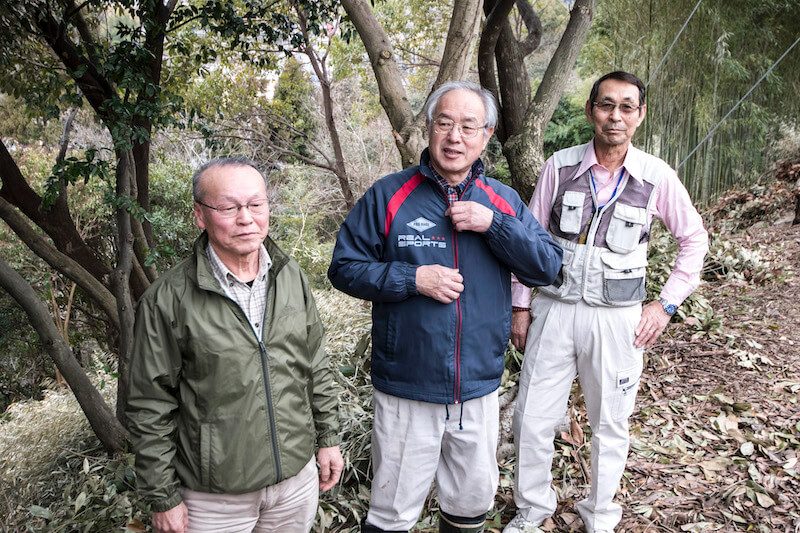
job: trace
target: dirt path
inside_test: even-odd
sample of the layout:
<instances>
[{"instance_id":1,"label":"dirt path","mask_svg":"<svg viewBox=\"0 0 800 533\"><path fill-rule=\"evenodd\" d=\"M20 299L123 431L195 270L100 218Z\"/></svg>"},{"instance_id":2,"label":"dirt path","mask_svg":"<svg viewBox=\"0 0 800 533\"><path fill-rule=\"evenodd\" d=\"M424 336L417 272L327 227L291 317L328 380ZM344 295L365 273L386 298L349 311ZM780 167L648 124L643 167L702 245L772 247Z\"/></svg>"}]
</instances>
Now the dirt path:
<instances>
[{"instance_id":1,"label":"dirt path","mask_svg":"<svg viewBox=\"0 0 800 533\"><path fill-rule=\"evenodd\" d=\"M800 532L800 409L798 403L800 380L800 226L791 226L792 208L786 187L779 186L768 202L772 209L762 209L762 220L728 238L743 251L742 260L750 261L740 274L704 284L702 289L714 313L694 323L673 324L648 353L645 374L631 425L632 445L618 501L625 507L618 532L696 532L727 531ZM545 531L562 532L584 531L574 507L587 489L588 437L559 439L554 471L560 504L556 516L542 526ZM728 221L741 226L745 206L728 213ZM510 518L513 507L509 486L502 495L507 505L503 520ZM580 406L572 411L579 422L586 422Z\"/></svg>"}]
</instances>

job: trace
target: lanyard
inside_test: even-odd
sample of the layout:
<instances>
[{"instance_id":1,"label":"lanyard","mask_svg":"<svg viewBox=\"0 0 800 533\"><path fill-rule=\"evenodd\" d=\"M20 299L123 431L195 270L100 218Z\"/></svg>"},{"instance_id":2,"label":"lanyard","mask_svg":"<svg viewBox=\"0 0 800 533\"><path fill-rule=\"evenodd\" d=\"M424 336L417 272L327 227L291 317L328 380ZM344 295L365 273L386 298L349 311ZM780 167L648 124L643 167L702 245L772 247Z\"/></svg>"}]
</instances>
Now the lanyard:
<instances>
[{"instance_id":1,"label":"lanyard","mask_svg":"<svg viewBox=\"0 0 800 533\"><path fill-rule=\"evenodd\" d=\"M619 186L625 174L626 170L624 168L621 172L618 180L610 198L605 204L599 206L598 211L601 210L613 200L617 192ZM589 169L590 176L591 180L591 184L595 194L595 198L597 198L597 189L595 181L591 169Z\"/></svg>"}]
</instances>

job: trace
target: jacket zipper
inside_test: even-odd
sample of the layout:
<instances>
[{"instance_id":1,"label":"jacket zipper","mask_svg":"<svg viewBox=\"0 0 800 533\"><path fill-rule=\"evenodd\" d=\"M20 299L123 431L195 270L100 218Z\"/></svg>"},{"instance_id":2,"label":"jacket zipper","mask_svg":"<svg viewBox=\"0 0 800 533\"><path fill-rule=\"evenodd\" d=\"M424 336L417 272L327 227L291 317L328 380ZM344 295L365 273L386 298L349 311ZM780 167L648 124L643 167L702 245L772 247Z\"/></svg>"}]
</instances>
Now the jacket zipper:
<instances>
[{"instance_id":1,"label":"jacket zipper","mask_svg":"<svg viewBox=\"0 0 800 533\"><path fill-rule=\"evenodd\" d=\"M276 482L282 481L282 471L279 456L274 411L272 402L271 393L268 376L269 376L267 363L268 357L265 346L262 340L258 338L250 323L248 318L238 304L224 293L220 293L234 305L234 312L238 314L249 326L259 346L262 369L262 373L267 401L267 410L269 421L269 426L276 471ZM266 329L266 321L267 309L269 305L269 298L268 296L263 317L262 318L262 325Z\"/></svg>"},{"instance_id":2,"label":"jacket zipper","mask_svg":"<svg viewBox=\"0 0 800 533\"><path fill-rule=\"evenodd\" d=\"M259 340L259 346L260 350L263 376L266 395L269 420L273 452L275 460L276 474L277 477L276 482L282 481L282 472L279 457L279 453L277 440L273 406L271 396L271 390L268 377L267 354L265 346L261 340Z\"/></svg>"},{"instance_id":3,"label":"jacket zipper","mask_svg":"<svg viewBox=\"0 0 800 533\"><path fill-rule=\"evenodd\" d=\"M455 346L454 401L455 405L460 402L460 350L461 344L462 312L460 295L455 299L456 307L456 323ZM453 227L453 251L454 267L457 271L459 268L459 260L457 240L457 231ZM445 193L437 183L436 188L442 195L445 202L449 209L450 203L449 199ZM466 187L458 197L460 201L466 191Z\"/></svg>"}]
</instances>

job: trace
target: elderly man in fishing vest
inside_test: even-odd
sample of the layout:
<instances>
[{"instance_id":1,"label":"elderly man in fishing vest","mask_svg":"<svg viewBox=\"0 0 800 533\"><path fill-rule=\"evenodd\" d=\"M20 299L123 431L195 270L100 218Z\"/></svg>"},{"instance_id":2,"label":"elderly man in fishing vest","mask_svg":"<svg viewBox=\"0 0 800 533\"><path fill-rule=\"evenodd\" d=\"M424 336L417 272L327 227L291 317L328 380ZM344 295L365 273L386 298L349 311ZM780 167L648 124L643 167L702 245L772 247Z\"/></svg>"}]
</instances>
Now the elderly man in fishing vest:
<instances>
[{"instance_id":1,"label":"elderly man in fishing vest","mask_svg":"<svg viewBox=\"0 0 800 533\"><path fill-rule=\"evenodd\" d=\"M621 506L613 502L625 465L629 446L628 417L632 414L643 366L643 349L653 345L678 307L696 288L708 245L707 232L682 183L667 163L632 146L631 139L646 115L645 86L635 75L612 71L594 84L584 110L596 134L591 142L556 152L545 164L530 205L533 214L564 249L562 271L553 284L542 288L529 307L531 290L516 283L513 292L512 342L525 353L513 425L517 458L514 495L519 514L505 527L504 533L531 533L556 510L556 493L551 489L554 427L564 416L574 376L579 375L592 432L591 457L591 486L588 496L576 505L588 533L612 532L622 517ZM653 217L659 218L677 241L679 251L675 265L657 300L644 304L648 241Z\"/></svg>"}]
</instances>

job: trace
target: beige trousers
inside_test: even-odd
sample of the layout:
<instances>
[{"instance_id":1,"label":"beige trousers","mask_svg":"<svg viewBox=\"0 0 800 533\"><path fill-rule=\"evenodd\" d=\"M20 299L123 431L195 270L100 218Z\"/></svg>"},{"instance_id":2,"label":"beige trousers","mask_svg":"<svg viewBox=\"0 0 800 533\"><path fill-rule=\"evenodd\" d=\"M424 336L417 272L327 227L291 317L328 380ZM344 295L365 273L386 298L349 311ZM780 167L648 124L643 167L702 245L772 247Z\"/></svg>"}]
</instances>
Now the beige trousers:
<instances>
[{"instance_id":1,"label":"beige trousers","mask_svg":"<svg viewBox=\"0 0 800 533\"><path fill-rule=\"evenodd\" d=\"M453 516L466 517L477 516L491 509L499 479L496 457L499 424L498 391L458 404L443 405L400 398L373 390L374 420L372 439L373 475L370 504L366 522L386 531L407 531L414 526L422 510L432 482L436 480L440 509Z\"/></svg>"},{"instance_id":2,"label":"beige trousers","mask_svg":"<svg viewBox=\"0 0 800 533\"><path fill-rule=\"evenodd\" d=\"M296 475L279 483L257 491L241 494L217 494L198 492L187 489L181 489L183 500L188 509L189 533L271 533L309 533L317 511L319 490L316 462L313 456L308 464Z\"/></svg>"}]
</instances>

